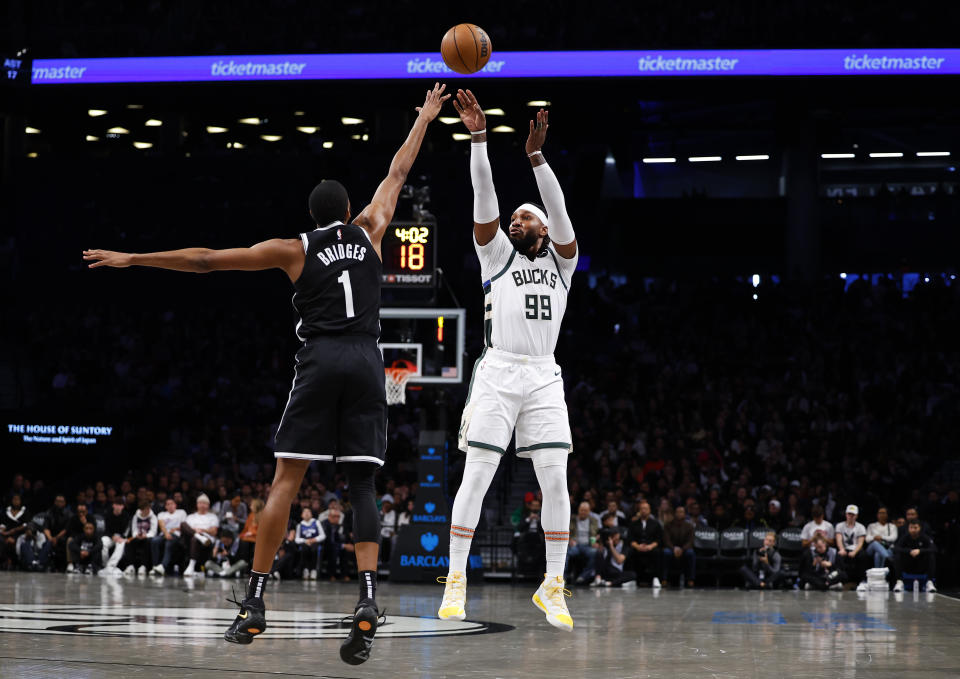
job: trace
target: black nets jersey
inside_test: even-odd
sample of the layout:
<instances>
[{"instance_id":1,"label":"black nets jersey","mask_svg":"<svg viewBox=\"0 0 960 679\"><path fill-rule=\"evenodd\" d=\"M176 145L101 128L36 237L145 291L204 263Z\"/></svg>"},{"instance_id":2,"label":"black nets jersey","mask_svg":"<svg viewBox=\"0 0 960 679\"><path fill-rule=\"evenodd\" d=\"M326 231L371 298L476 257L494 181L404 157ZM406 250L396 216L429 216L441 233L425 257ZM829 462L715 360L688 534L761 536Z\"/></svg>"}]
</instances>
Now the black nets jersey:
<instances>
[{"instance_id":1,"label":"black nets jersey","mask_svg":"<svg viewBox=\"0 0 960 679\"><path fill-rule=\"evenodd\" d=\"M293 306L298 317L295 333L304 342L313 337L353 334L370 336L377 340L380 334L379 313L382 264L366 231L357 224L334 223L300 235L305 252L305 261L302 273L294 284Z\"/></svg>"}]
</instances>

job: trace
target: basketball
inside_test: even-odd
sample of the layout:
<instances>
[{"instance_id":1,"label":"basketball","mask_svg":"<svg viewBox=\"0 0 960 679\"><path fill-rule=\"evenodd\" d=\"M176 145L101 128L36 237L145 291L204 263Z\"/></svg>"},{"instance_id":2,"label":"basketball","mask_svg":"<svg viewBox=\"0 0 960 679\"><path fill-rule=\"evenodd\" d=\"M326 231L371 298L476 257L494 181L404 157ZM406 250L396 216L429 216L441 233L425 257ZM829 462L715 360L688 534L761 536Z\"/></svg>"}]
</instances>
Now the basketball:
<instances>
[{"instance_id":1,"label":"basketball","mask_svg":"<svg viewBox=\"0 0 960 679\"><path fill-rule=\"evenodd\" d=\"M461 74L472 74L481 70L487 63L492 53L492 46L488 34L478 26L468 23L461 23L449 29L444 36L441 43L441 53L443 60L450 69Z\"/></svg>"}]
</instances>

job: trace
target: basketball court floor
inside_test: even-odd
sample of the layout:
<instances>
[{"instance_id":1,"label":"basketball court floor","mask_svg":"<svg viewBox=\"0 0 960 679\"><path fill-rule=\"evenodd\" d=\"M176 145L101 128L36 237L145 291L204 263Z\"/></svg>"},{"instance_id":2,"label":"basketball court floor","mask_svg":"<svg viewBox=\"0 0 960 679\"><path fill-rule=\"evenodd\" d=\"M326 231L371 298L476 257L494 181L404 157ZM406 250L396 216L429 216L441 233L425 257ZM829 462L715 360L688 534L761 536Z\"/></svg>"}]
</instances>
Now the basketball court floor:
<instances>
[{"instance_id":1,"label":"basketball court floor","mask_svg":"<svg viewBox=\"0 0 960 679\"><path fill-rule=\"evenodd\" d=\"M907 678L960 676L960 601L937 593L871 594L790 591L765 593L724 590L576 589L570 602L576 625L573 634L551 629L529 600L535 584L470 586L467 622L443 622L433 617L442 587L382 583L378 598L388 617L377 636L372 660L354 668L340 662L337 648L345 632L338 623L356 601L356 583L299 582L272 583L267 596L269 632L247 647L225 643L220 636L237 611L225 598L244 581L113 579L76 575L4 573L0 575L0 677L244 677L289 676L316 677L650 677Z\"/></svg>"}]
</instances>

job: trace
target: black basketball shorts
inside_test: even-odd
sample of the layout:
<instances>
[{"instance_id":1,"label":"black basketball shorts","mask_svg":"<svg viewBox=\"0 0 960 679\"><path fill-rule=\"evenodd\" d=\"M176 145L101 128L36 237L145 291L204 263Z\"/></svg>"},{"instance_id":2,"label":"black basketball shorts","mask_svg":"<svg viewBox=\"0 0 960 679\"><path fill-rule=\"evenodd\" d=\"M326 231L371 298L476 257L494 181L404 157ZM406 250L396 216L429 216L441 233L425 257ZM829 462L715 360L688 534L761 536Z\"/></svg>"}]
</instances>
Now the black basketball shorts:
<instances>
[{"instance_id":1,"label":"black basketball shorts","mask_svg":"<svg viewBox=\"0 0 960 679\"><path fill-rule=\"evenodd\" d=\"M275 458L285 458L344 462L372 462L380 465L384 463L386 444L387 410L382 356L374 337L353 335L311 338L297 351L293 385L276 435Z\"/></svg>"}]
</instances>

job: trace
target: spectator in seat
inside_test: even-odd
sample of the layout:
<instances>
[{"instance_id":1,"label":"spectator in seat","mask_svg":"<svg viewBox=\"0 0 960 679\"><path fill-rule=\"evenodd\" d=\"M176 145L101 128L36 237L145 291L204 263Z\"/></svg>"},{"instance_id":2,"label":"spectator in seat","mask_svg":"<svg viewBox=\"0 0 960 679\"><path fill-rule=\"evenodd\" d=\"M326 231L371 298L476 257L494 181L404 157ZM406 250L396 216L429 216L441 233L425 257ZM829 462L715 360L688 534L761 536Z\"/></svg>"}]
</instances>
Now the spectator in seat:
<instances>
[{"instance_id":1,"label":"spectator in seat","mask_svg":"<svg viewBox=\"0 0 960 679\"><path fill-rule=\"evenodd\" d=\"M301 512L301 519L296 528L295 542L299 547L299 563L305 579L316 580L318 575L317 568L318 557L320 546L326 537L323 532L319 522L313 518L312 510L308 507L304 507Z\"/></svg>"},{"instance_id":2,"label":"spectator in seat","mask_svg":"<svg viewBox=\"0 0 960 679\"><path fill-rule=\"evenodd\" d=\"M249 510L239 541L238 558L249 563L253 563L253 558L260 517L265 505L264 501L258 498L251 500Z\"/></svg>"},{"instance_id":3,"label":"spectator in seat","mask_svg":"<svg viewBox=\"0 0 960 679\"><path fill-rule=\"evenodd\" d=\"M843 575L837 567L836 558L836 548L829 546L827 539L823 534L816 534L813 539L811 549L803 550L799 570L799 580L803 585L805 589L816 589L825 591L830 588L842 589Z\"/></svg>"},{"instance_id":4,"label":"spectator in seat","mask_svg":"<svg viewBox=\"0 0 960 679\"><path fill-rule=\"evenodd\" d=\"M381 498L381 538L380 561L383 563L389 563L394 539L397 531L398 515L394 507L394 499L392 495L388 494L384 494Z\"/></svg>"},{"instance_id":5,"label":"spectator in seat","mask_svg":"<svg viewBox=\"0 0 960 679\"><path fill-rule=\"evenodd\" d=\"M30 517L26 508L22 503L22 495L15 493L11 496L10 503L0 520L0 538L3 542L0 546L0 565L5 569L10 568L17 560L16 544L17 540L25 531Z\"/></svg>"},{"instance_id":6,"label":"spectator in seat","mask_svg":"<svg viewBox=\"0 0 960 679\"><path fill-rule=\"evenodd\" d=\"M274 560L271 571L271 575L277 580L288 579L292 579L296 576L296 572L299 554L298 546L295 541L296 531L291 528L287 533L282 543Z\"/></svg>"},{"instance_id":7,"label":"spectator in seat","mask_svg":"<svg viewBox=\"0 0 960 679\"><path fill-rule=\"evenodd\" d=\"M909 506L905 511L905 516L897 520L898 531L902 534L907 534L909 523L915 520L919 522L923 533L931 539L935 538L935 534L929 523L921 519L918 510L915 506Z\"/></svg>"},{"instance_id":8,"label":"spectator in seat","mask_svg":"<svg viewBox=\"0 0 960 679\"><path fill-rule=\"evenodd\" d=\"M67 531L66 550L66 571L68 574L74 572L75 568L73 557L75 551L73 547L73 543L83 538L84 534L84 526L88 523L93 523L93 519L88 514L88 506L84 503L78 503L76 507L76 514L71 517L68 523Z\"/></svg>"},{"instance_id":9,"label":"spectator in seat","mask_svg":"<svg viewBox=\"0 0 960 679\"><path fill-rule=\"evenodd\" d=\"M811 511L812 519L802 527L801 535L802 547L811 547L814 537L818 534L822 534L828 543L833 543L835 539L835 530L833 525L824 519L824 509L819 505L814 505Z\"/></svg>"},{"instance_id":10,"label":"spectator in seat","mask_svg":"<svg viewBox=\"0 0 960 679\"><path fill-rule=\"evenodd\" d=\"M349 556L353 546L343 524L342 511L337 507L329 508L327 518L321 522L322 533L327 537L322 546L322 558L330 581L334 581L339 577L349 581Z\"/></svg>"},{"instance_id":11,"label":"spectator in seat","mask_svg":"<svg viewBox=\"0 0 960 679\"><path fill-rule=\"evenodd\" d=\"M663 529L658 521L652 516L649 502L643 500L638 503L638 512L634 517L629 527L628 536L630 543L630 550L628 554L628 565L630 569L637 573L638 583L641 575L651 575L651 586L656 589L661 587L660 575L662 571L663 545Z\"/></svg>"},{"instance_id":12,"label":"spectator in seat","mask_svg":"<svg viewBox=\"0 0 960 679\"><path fill-rule=\"evenodd\" d=\"M865 547L866 528L857 519L860 509L855 505L851 504L846 507L845 514L847 520L836 524L835 531L836 546L838 551L838 563L840 570L845 574L845 583L854 583L859 582L859 591L866 591L865 571L869 567Z\"/></svg>"},{"instance_id":13,"label":"spectator in seat","mask_svg":"<svg viewBox=\"0 0 960 679\"><path fill-rule=\"evenodd\" d=\"M621 529L616 524L616 514L611 513L606 515L610 519L604 522L604 526L598 534L595 558L595 578L594 585L636 587L636 573L625 569L626 556L623 549L624 544L621 538Z\"/></svg>"},{"instance_id":14,"label":"spectator in seat","mask_svg":"<svg viewBox=\"0 0 960 679\"><path fill-rule=\"evenodd\" d=\"M55 497L54 504L46 513L46 519L43 529L44 534L51 546L51 560L54 568L59 569L61 564L65 566L67 549L66 545L68 537L68 528L72 514L66 504L65 496L61 494Z\"/></svg>"},{"instance_id":15,"label":"spectator in seat","mask_svg":"<svg viewBox=\"0 0 960 679\"><path fill-rule=\"evenodd\" d=\"M567 554L567 564L565 569L569 574L568 579L574 579L573 576L589 566L594 554L594 544L600 528L600 522L591 515L589 502L580 502L576 516L572 517L570 525L570 543Z\"/></svg>"},{"instance_id":16,"label":"spectator in seat","mask_svg":"<svg viewBox=\"0 0 960 679\"><path fill-rule=\"evenodd\" d=\"M246 572L249 566L248 562L238 557L239 542L231 531L222 530L213 550L212 557L204 563L204 571L212 577L221 577L225 578Z\"/></svg>"},{"instance_id":17,"label":"spectator in seat","mask_svg":"<svg viewBox=\"0 0 960 679\"><path fill-rule=\"evenodd\" d=\"M701 506L699 502L694 501L689 504L689 509L687 519L695 528L702 527L708 527L709 523L706 516L703 515Z\"/></svg>"},{"instance_id":18,"label":"spectator in seat","mask_svg":"<svg viewBox=\"0 0 960 679\"><path fill-rule=\"evenodd\" d=\"M893 548L898 538L898 531L897 526L890 522L887 507L880 507L877 511L877 521L868 525L865 539L867 555L873 559L873 567L878 568L884 567L888 559L893 561Z\"/></svg>"},{"instance_id":19,"label":"spectator in seat","mask_svg":"<svg viewBox=\"0 0 960 679\"><path fill-rule=\"evenodd\" d=\"M151 557L150 552L152 539L157 535L158 520L151 507L151 501L144 499L139 502L138 510L132 517L126 541L123 558L118 567L128 575L137 574L141 576L146 576Z\"/></svg>"},{"instance_id":20,"label":"spectator in seat","mask_svg":"<svg viewBox=\"0 0 960 679\"><path fill-rule=\"evenodd\" d=\"M709 522L709 526L721 532L731 526L731 520L726 511L726 506L721 502L719 502L713 506Z\"/></svg>"},{"instance_id":21,"label":"spectator in seat","mask_svg":"<svg viewBox=\"0 0 960 679\"><path fill-rule=\"evenodd\" d=\"M767 527L773 531L777 532L785 527L784 522L784 518L780 501L776 499L770 499L767 505L767 513L764 519Z\"/></svg>"},{"instance_id":22,"label":"spectator in seat","mask_svg":"<svg viewBox=\"0 0 960 679\"><path fill-rule=\"evenodd\" d=\"M189 555L189 562L183 573L183 577L192 577L196 575L196 566L197 562L204 563L211 556L215 538L219 528L219 521L217 516L210 512L210 499L205 493L198 496L196 503L197 512L189 515L181 527L182 538L186 543Z\"/></svg>"},{"instance_id":23,"label":"spectator in seat","mask_svg":"<svg viewBox=\"0 0 960 679\"><path fill-rule=\"evenodd\" d=\"M897 575L898 579L893 591L903 591L903 575L926 576L926 592L935 592L936 564L936 547L932 539L924 531L921 523L918 519L914 519L907 524L907 532L900 536L894 548Z\"/></svg>"},{"instance_id":24,"label":"spectator in seat","mask_svg":"<svg viewBox=\"0 0 960 679\"><path fill-rule=\"evenodd\" d=\"M98 574L102 567L102 553L100 537L96 532L95 522L89 521L84 524L82 535L68 542L68 550L71 554L71 564L75 565L77 572L90 575Z\"/></svg>"},{"instance_id":25,"label":"spectator in seat","mask_svg":"<svg viewBox=\"0 0 960 679\"><path fill-rule=\"evenodd\" d=\"M151 560L154 565L151 571L151 575L162 576L170 571L174 556L180 544L181 531L180 527L187 517L186 512L178 507L176 501L172 498L167 498L164 504L164 509L158 516L158 533L151 541Z\"/></svg>"},{"instance_id":26,"label":"spectator in seat","mask_svg":"<svg viewBox=\"0 0 960 679\"><path fill-rule=\"evenodd\" d=\"M616 525L622 527L626 525L626 517L623 511L620 510L616 500L612 500L607 503L606 508L600 515L601 524L606 515L612 513L616 518Z\"/></svg>"},{"instance_id":27,"label":"spectator in seat","mask_svg":"<svg viewBox=\"0 0 960 679\"><path fill-rule=\"evenodd\" d=\"M17 540L15 549L22 569L34 572L45 572L50 566L52 547L44 532L37 523L31 521Z\"/></svg>"},{"instance_id":28,"label":"spectator in seat","mask_svg":"<svg viewBox=\"0 0 960 679\"><path fill-rule=\"evenodd\" d=\"M131 519L125 510L123 496L118 495L113 499L111 512L105 519L105 529L104 534L101 538L101 558L104 566L99 575L117 575L121 573L118 566L123 557Z\"/></svg>"},{"instance_id":29,"label":"spectator in seat","mask_svg":"<svg viewBox=\"0 0 960 679\"><path fill-rule=\"evenodd\" d=\"M676 507L673 519L664 528L664 544L663 581L667 582L671 566L675 564L681 566L681 570L686 577L686 583L688 587L693 587L695 582L695 564L696 558L693 548L694 528L686 519L685 507Z\"/></svg>"},{"instance_id":30,"label":"spectator in seat","mask_svg":"<svg viewBox=\"0 0 960 679\"><path fill-rule=\"evenodd\" d=\"M781 556L775 547L777 537L775 531L768 531L764 537L763 545L753 552L751 564L742 566L740 571L744 578L746 589L770 589L776 587L782 578L781 569Z\"/></svg>"}]
</instances>

